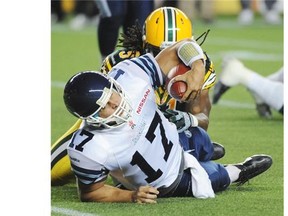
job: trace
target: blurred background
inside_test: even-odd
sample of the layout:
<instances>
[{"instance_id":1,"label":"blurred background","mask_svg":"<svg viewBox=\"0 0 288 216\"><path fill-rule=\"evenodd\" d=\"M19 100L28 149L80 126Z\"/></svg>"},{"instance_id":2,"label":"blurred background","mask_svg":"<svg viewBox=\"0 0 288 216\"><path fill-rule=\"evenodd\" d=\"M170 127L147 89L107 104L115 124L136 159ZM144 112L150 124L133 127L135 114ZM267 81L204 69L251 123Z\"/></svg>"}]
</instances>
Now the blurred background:
<instances>
[{"instance_id":1,"label":"blurred background","mask_svg":"<svg viewBox=\"0 0 288 216\"><path fill-rule=\"evenodd\" d=\"M190 19L201 19L205 22L209 23L216 20L218 16L237 16L240 24L252 24L253 22L252 17L250 12L246 13L246 20L240 16L242 11L250 9L256 16L261 14L268 24L281 24L282 16L283 14L284 0L217 0L154 0L154 9L158 8L162 6L171 6L176 7L183 11ZM99 9L96 4L97 0L91 0L87 1L83 0L51 0L51 17L52 25L54 24L68 21L71 29L78 30L88 25L97 24L97 16L99 19Z\"/></svg>"}]
</instances>

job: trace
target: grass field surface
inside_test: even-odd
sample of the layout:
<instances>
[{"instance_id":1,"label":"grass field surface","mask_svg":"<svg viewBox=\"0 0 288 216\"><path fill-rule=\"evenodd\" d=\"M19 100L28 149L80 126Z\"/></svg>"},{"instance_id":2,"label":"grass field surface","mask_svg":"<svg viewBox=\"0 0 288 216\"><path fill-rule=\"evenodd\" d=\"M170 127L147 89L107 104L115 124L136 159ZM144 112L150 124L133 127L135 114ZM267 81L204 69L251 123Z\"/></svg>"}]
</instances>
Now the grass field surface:
<instances>
[{"instance_id":1,"label":"grass field surface","mask_svg":"<svg viewBox=\"0 0 288 216\"><path fill-rule=\"evenodd\" d=\"M226 149L226 155L218 162L225 163L242 162L246 157L261 153L272 155L274 162L270 170L241 187L231 186L228 190L217 194L215 199L201 200L193 198L173 198L159 199L157 205L138 205L127 203L80 203L74 182L64 186L51 188L51 215L108 216L149 215L154 216L163 215L167 216L182 215L217 216L279 216L284 214L284 190L283 141L283 116L273 110L273 120L266 120L258 117L253 99L247 90L241 86L235 86L225 93L217 105L213 105L210 116L210 123L208 132L212 140L223 144ZM209 28L210 32L202 47L208 54L214 62L217 74L221 73L221 64L224 56L234 56L243 61L246 66L266 76L280 68L283 64L283 26L267 26L261 18L257 17L253 25L249 26L239 26L236 21L236 17L220 17L214 23L207 25L196 19L193 23L193 35L198 36ZM80 31L71 31L66 24L52 25L51 38L51 141L55 142L76 120L65 108L62 97L64 84L75 73L85 70L98 70L101 64L95 27L87 27Z\"/></svg>"}]
</instances>

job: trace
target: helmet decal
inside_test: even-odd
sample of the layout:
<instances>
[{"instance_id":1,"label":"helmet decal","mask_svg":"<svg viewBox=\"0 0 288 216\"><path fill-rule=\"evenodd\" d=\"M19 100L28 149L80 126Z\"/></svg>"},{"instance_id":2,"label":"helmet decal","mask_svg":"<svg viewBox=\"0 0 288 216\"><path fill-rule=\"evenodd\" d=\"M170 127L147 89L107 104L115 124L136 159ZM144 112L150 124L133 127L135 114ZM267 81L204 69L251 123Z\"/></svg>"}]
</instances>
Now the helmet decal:
<instances>
[{"instance_id":1,"label":"helmet decal","mask_svg":"<svg viewBox=\"0 0 288 216\"><path fill-rule=\"evenodd\" d=\"M171 7L162 7L153 11L147 18L143 27L143 39L144 47L147 52L155 51L159 51L183 39L192 38L192 25L190 19L186 16L184 12L183 12L177 8Z\"/></svg>"},{"instance_id":2,"label":"helmet decal","mask_svg":"<svg viewBox=\"0 0 288 216\"><path fill-rule=\"evenodd\" d=\"M166 8L162 11L164 11L164 20L165 26L164 31L164 40L167 41L173 41L173 42L177 41L177 33L176 35L177 28L176 24L175 11L172 11L171 8Z\"/></svg>"}]
</instances>

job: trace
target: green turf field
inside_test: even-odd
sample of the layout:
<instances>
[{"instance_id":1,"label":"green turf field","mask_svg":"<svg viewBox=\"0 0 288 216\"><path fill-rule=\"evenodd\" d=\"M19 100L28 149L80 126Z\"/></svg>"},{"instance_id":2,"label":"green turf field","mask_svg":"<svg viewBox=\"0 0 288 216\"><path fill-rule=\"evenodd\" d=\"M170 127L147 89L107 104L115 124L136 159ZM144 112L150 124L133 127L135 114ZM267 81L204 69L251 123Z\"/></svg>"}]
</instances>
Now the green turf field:
<instances>
[{"instance_id":1,"label":"green turf field","mask_svg":"<svg viewBox=\"0 0 288 216\"><path fill-rule=\"evenodd\" d=\"M260 215L271 216L283 215L283 116L273 111L273 120L265 120L258 117L252 97L244 87L238 86L229 90L221 99L218 104L213 106L210 117L209 133L212 140L222 143L226 149L226 156L218 161L223 163L240 162L248 156L259 153L269 154L273 157L274 163L269 171L240 187L232 186L226 191L218 194L215 199L199 200L192 198L179 198L159 199L156 205L86 203L82 203L78 200L76 188L73 183L64 186L51 188L51 203L52 215L106 216L149 215L154 216L163 215L167 216L182 215L215 216L256 216ZM221 73L221 61L224 56L231 55L238 57L250 68L257 71L263 75L267 75L279 69L283 64L283 26L267 26L259 16L253 25L247 27L239 26L236 21L236 17L219 17L213 24L208 25L196 20L193 23L193 35L198 36L207 29L211 30L206 41L202 46L214 62L217 74ZM69 128L76 120L65 108L62 98L64 84L74 73L84 70L97 70L101 65L96 36L96 28L88 27L79 32L72 31L65 25L53 25L51 35L51 137L52 143Z\"/></svg>"}]
</instances>

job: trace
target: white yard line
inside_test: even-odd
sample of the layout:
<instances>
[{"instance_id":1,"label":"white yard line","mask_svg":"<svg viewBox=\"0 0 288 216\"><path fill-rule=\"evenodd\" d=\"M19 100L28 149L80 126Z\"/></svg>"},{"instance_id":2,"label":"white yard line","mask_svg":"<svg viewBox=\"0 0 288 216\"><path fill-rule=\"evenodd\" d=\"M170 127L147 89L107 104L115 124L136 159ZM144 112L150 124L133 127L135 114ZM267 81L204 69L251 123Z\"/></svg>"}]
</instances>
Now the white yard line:
<instances>
[{"instance_id":1,"label":"white yard line","mask_svg":"<svg viewBox=\"0 0 288 216\"><path fill-rule=\"evenodd\" d=\"M74 216L101 216L97 214L95 214L87 213L75 210L67 209L68 208L63 208L52 206L51 208L51 212L58 213L63 215Z\"/></svg>"},{"instance_id":2,"label":"white yard line","mask_svg":"<svg viewBox=\"0 0 288 216\"><path fill-rule=\"evenodd\" d=\"M283 62L284 56L281 54L273 54L272 52L268 53L264 54L266 53L253 52L245 50L232 50L230 51L219 52L213 53L209 53L209 55L213 61L220 60L227 56L228 57L234 57L239 59L242 60L269 62Z\"/></svg>"},{"instance_id":3,"label":"white yard line","mask_svg":"<svg viewBox=\"0 0 288 216\"><path fill-rule=\"evenodd\" d=\"M227 107L233 108L246 109L255 109L255 104L249 103L239 102L235 101L225 100L221 99L217 104L217 105Z\"/></svg>"},{"instance_id":4,"label":"white yard line","mask_svg":"<svg viewBox=\"0 0 288 216\"><path fill-rule=\"evenodd\" d=\"M262 51L265 50L269 51L270 53L275 50L283 49L284 43L283 45L283 41L278 41L280 42L274 41L254 40L245 38L241 39L237 38L215 37L209 37L209 40L207 40L207 44L212 44L218 46L225 46L223 47L229 46L233 43L233 47L238 47L242 49L243 50L250 49L250 51L253 47L253 49ZM205 43L206 45L206 40Z\"/></svg>"}]
</instances>

